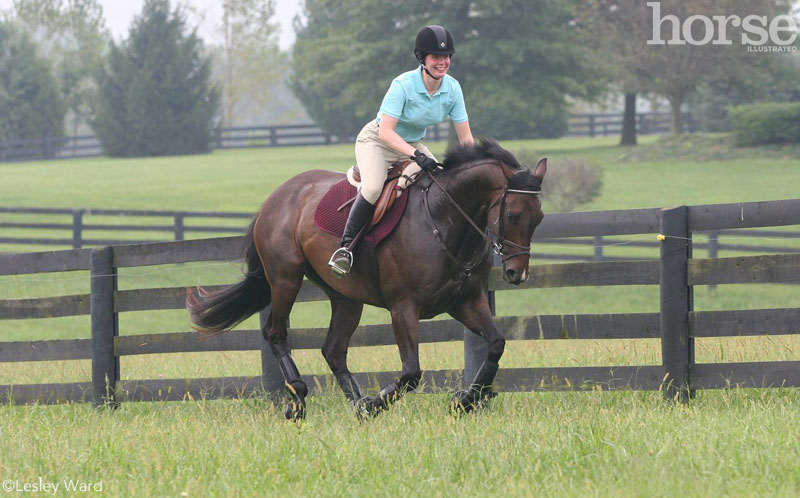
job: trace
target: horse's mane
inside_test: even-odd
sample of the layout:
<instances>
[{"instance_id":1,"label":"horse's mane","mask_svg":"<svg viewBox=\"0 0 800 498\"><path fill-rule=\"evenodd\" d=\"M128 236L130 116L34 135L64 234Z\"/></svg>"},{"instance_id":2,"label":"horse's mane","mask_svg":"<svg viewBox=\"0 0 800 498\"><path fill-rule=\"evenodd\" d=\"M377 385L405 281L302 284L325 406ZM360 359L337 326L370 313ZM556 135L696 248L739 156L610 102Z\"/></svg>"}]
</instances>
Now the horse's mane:
<instances>
[{"instance_id":1,"label":"horse's mane","mask_svg":"<svg viewBox=\"0 0 800 498\"><path fill-rule=\"evenodd\" d=\"M524 168L515 157L508 151L500 146L495 139L481 136L474 146L467 146L461 145L450 149L446 152L444 163L445 170L450 170L475 161L492 159L501 163L510 168L519 170Z\"/></svg>"}]
</instances>

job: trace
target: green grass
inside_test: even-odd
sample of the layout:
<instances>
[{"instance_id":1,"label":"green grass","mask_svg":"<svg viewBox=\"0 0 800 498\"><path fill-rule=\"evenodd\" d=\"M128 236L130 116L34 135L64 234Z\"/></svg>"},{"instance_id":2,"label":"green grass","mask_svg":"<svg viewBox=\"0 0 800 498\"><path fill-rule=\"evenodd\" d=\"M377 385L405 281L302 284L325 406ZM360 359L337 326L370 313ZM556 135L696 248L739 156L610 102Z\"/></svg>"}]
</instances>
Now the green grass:
<instances>
[{"instance_id":1,"label":"green grass","mask_svg":"<svg viewBox=\"0 0 800 498\"><path fill-rule=\"evenodd\" d=\"M259 400L143 404L131 403L112 413L75 405L57 407L10 407L0 410L3 446L0 462L2 478L28 482L59 482L65 479L101 482L107 496L473 496L796 496L800 489L800 445L793 427L800 423L800 392L796 390L736 390L703 393L687 408L664 405L658 393L617 392L500 394L490 412L457 419L446 415L447 395L409 396L389 412L365 424L359 424L340 397L314 397L309 402L310 419L300 427L289 424L270 405Z\"/></svg>"},{"instance_id":2,"label":"green grass","mask_svg":"<svg viewBox=\"0 0 800 498\"><path fill-rule=\"evenodd\" d=\"M168 403L128 403L113 414L78 405L0 407L0 480L61 482L65 479L103 482L104 494L141 496L362 495L482 496L491 495L649 496L702 495L792 496L800 492L799 440L790 428L798 424L799 391L794 389L703 391L688 408L665 405L657 392L501 393L491 411L457 420L445 415L447 395L413 395L369 424L358 424L340 394L310 399L308 422L295 428L262 399ZM352 146L219 151L203 156L119 160L99 159L0 165L3 182L0 205L255 212L268 193L292 175L311 168L343 170L353 162ZM693 138L689 145L645 137L637 150L615 147L616 139L572 139L505 142L509 150L532 149L557 169L560 157L584 158L603 170L604 190L600 197L580 210L620 209L796 198L800 172L794 150L715 150L718 140ZM657 312L659 295L656 285L506 291L498 293L499 315ZM502 367L659 364L661 347L657 340L561 340L553 341L509 341ZM259 352L221 352L123 357L120 366L123 379L259 375ZM697 362L800 360L800 338L794 336L697 339ZM238 279L241 270L236 264L210 262L126 269L120 274L120 289L226 283ZM800 293L795 285L734 285L695 289L696 310L800 307ZM0 277L0 300L88 293L87 271ZM90 361L0 363L0 384L87 381L92 377ZM89 337L88 316L0 322L0 341ZM185 311L121 313L121 334L189 331ZM352 348L348 358L353 371L400 370L396 347ZM423 370L462 368L462 343L421 344L420 353ZM293 327L325 327L331 313L326 303L299 303L292 312ZM656 257L657 250L625 247L626 240L654 240L655 234L609 239L607 255ZM302 373L329 373L318 350L294 352ZM388 322L387 311L369 308L361 323ZM541 246L540 251L589 254L591 248ZM43 220L66 222L36 215L13 218L0 213L0 221ZM0 251L51 249L0 245ZM430 148L441 157L443 143ZM255 318L241 326L256 329Z\"/></svg>"}]
</instances>

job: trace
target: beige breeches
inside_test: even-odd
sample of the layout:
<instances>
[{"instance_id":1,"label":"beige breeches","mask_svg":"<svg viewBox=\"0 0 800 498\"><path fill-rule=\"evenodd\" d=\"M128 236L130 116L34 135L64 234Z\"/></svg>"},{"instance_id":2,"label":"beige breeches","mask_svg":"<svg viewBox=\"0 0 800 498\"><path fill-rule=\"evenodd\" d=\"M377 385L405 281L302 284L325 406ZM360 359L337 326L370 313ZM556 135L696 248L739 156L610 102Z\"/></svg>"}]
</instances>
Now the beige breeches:
<instances>
[{"instance_id":1,"label":"beige breeches","mask_svg":"<svg viewBox=\"0 0 800 498\"><path fill-rule=\"evenodd\" d=\"M360 193L368 202L374 205L378 199L387 176L391 163L398 161L409 159L409 157L392 149L378 138L378 123L372 119L358 134L355 145L356 162L359 168L361 176L361 182ZM421 152L432 158L436 159L425 145L420 142L412 142L411 145ZM420 171L420 167L413 160L404 171L406 175L410 176ZM400 186L405 187L404 183Z\"/></svg>"}]
</instances>

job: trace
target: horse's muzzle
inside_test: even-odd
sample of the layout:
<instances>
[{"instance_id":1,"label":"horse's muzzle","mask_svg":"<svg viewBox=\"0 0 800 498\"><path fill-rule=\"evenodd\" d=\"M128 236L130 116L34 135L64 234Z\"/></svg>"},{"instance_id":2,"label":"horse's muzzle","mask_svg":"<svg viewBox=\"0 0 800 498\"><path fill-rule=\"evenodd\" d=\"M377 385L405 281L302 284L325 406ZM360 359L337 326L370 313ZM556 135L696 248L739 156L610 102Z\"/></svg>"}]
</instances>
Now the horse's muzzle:
<instances>
[{"instance_id":1,"label":"horse's muzzle","mask_svg":"<svg viewBox=\"0 0 800 498\"><path fill-rule=\"evenodd\" d=\"M514 269L509 268L503 272L504 280L509 283L514 285L518 285L528 280L529 274L527 267L521 271Z\"/></svg>"}]
</instances>

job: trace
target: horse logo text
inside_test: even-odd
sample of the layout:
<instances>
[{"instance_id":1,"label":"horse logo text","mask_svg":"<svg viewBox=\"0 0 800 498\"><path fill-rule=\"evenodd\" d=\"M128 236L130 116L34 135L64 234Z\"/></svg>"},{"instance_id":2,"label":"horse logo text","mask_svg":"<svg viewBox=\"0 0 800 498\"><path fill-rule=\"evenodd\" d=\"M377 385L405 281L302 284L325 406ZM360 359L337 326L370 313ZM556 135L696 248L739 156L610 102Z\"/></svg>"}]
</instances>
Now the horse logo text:
<instances>
[{"instance_id":1,"label":"horse logo text","mask_svg":"<svg viewBox=\"0 0 800 498\"><path fill-rule=\"evenodd\" d=\"M712 16L698 15L691 15L682 22L676 15L661 15L661 2L647 2L647 6L653 8L652 38L647 41L647 45L705 45L710 42L714 45L732 45L733 41L727 38L727 30L729 25L735 28L742 27L741 44L748 46L748 50L765 45L770 40L773 45L769 51L795 52L797 47L793 45L798 35L798 24L791 15L777 15L770 22L766 16L749 15L743 18L737 15L716 15ZM702 38L697 39L692 30L696 22L702 23L704 29ZM671 28L671 39L665 40L661 37L661 29L666 22Z\"/></svg>"}]
</instances>

